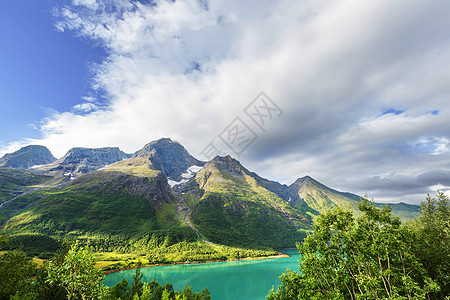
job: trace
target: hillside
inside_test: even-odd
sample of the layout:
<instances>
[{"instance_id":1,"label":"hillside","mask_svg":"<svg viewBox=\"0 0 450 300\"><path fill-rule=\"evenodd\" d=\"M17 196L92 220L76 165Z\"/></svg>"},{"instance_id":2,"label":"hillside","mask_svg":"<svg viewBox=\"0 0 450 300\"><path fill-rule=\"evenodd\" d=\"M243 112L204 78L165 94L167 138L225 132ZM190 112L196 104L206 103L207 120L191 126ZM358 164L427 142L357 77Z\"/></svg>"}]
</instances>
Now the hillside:
<instances>
[{"instance_id":1,"label":"hillside","mask_svg":"<svg viewBox=\"0 0 450 300\"><path fill-rule=\"evenodd\" d=\"M311 219L300 210L291 206L283 199L263 186L259 181L260 177L244 168L240 163L229 156L224 157L217 157L205 165L186 185L182 191L186 200L192 208L190 215L192 221L202 235L209 240L216 243L241 246L246 245L261 245L275 248L292 247L305 236L305 230L311 229Z\"/></svg>"},{"instance_id":2,"label":"hillside","mask_svg":"<svg viewBox=\"0 0 450 300\"><path fill-rule=\"evenodd\" d=\"M31 145L22 148L15 152L5 154L0 160L0 167L6 168L10 168L27 169L35 166L47 164L54 162L56 159L51 153L45 146L35 145Z\"/></svg>"},{"instance_id":3,"label":"hillside","mask_svg":"<svg viewBox=\"0 0 450 300\"><path fill-rule=\"evenodd\" d=\"M322 184L309 176L305 176L296 180L294 183L289 186L286 193L290 199L290 203L294 206L300 206L306 205L319 212L329 208L338 206L343 207L348 207L353 209L357 209L356 204L359 200L359 196L347 193L343 193L328 187Z\"/></svg>"},{"instance_id":4,"label":"hillside","mask_svg":"<svg viewBox=\"0 0 450 300\"><path fill-rule=\"evenodd\" d=\"M59 236L69 235L96 234L118 235L129 237L165 230L173 226L178 226L175 216L176 212L176 200L170 193L166 178L160 171L154 170L148 160L132 158L127 161L122 161L100 170L91 172L71 181L61 188L49 188L31 193L28 197L33 197L38 200L30 205L19 214L11 218L5 226L5 230L17 233L31 232Z\"/></svg>"}]
</instances>

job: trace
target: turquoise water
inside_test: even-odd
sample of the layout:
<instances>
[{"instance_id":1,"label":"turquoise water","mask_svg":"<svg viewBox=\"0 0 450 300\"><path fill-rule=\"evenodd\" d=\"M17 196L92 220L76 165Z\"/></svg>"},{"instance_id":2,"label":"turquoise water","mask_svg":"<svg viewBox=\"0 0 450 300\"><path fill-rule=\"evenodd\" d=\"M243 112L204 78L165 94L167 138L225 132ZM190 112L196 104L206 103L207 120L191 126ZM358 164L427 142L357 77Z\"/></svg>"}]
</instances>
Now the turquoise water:
<instances>
[{"instance_id":1,"label":"turquoise water","mask_svg":"<svg viewBox=\"0 0 450 300\"><path fill-rule=\"evenodd\" d=\"M210 291L213 300L232 300L241 299L243 300L264 299L271 287L280 284L279 276L288 268L292 270L298 270L298 252L294 249L281 250L292 257L285 258L236 261L198 264L165 266L145 268L142 269L143 277L144 282L155 280L162 284L171 283L176 291L182 290L186 283L191 286L195 292L199 292L206 286ZM135 270L126 270L107 275L104 281L107 286L112 286L124 278L131 282Z\"/></svg>"}]
</instances>

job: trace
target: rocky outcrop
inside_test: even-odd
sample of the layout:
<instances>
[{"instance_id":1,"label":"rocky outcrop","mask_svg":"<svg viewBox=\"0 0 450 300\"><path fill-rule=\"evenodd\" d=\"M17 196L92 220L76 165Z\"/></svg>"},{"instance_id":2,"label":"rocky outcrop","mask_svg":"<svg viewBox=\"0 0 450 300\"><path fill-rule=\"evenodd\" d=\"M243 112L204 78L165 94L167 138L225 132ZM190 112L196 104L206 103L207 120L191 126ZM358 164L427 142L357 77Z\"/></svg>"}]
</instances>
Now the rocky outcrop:
<instances>
[{"instance_id":1,"label":"rocky outcrop","mask_svg":"<svg viewBox=\"0 0 450 300\"><path fill-rule=\"evenodd\" d=\"M148 158L156 169L160 170L169 178L175 181L179 181L182 180L182 174L186 172L191 166L203 166L204 162L195 159L182 145L175 141L173 141L169 138L163 138L149 143L140 150L135 153L132 157L144 157Z\"/></svg>"},{"instance_id":2,"label":"rocky outcrop","mask_svg":"<svg viewBox=\"0 0 450 300\"><path fill-rule=\"evenodd\" d=\"M57 171L61 172L66 176L79 176L99 169L115 162L128 158L129 156L117 147L91 148L83 148L77 147L69 150L63 157L51 164L39 168L39 170L48 171Z\"/></svg>"},{"instance_id":3,"label":"rocky outcrop","mask_svg":"<svg viewBox=\"0 0 450 300\"><path fill-rule=\"evenodd\" d=\"M16 168L21 169L27 169L37 165L43 165L51 163L57 160L45 146L37 145L31 145L22 148L14 153L9 153L4 155L0 160L0 167Z\"/></svg>"}]
</instances>

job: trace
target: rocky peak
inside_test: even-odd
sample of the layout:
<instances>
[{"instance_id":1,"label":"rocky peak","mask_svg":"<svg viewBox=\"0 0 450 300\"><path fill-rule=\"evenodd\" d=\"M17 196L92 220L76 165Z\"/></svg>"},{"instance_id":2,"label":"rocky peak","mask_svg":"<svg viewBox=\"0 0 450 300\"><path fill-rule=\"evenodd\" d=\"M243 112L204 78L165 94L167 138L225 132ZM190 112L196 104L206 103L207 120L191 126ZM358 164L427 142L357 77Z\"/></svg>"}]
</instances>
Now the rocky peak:
<instances>
[{"instance_id":1,"label":"rocky peak","mask_svg":"<svg viewBox=\"0 0 450 300\"><path fill-rule=\"evenodd\" d=\"M225 155L227 156L217 156L212 160L209 162L215 165L221 169L224 170L233 174L240 175L244 173L244 172L249 173L249 171L243 167L239 161L231 157L230 155Z\"/></svg>"},{"instance_id":2,"label":"rocky peak","mask_svg":"<svg viewBox=\"0 0 450 300\"><path fill-rule=\"evenodd\" d=\"M0 159L0 167L7 167L12 168L27 169L34 166L38 165L42 165L54 162L56 159L51 153L45 146L37 145L29 145L22 148L15 152L6 154Z\"/></svg>"},{"instance_id":3,"label":"rocky peak","mask_svg":"<svg viewBox=\"0 0 450 300\"><path fill-rule=\"evenodd\" d=\"M147 144L133 155L133 157L144 157L149 158L155 168L160 170L168 177L175 181L179 181L182 180L182 176L191 166L203 166L204 162L197 160L179 143L168 138L163 138Z\"/></svg>"},{"instance_id":4,"label":"rocky peak","mask_svg":"<svg viewBox=\"0 0 450 300\"><path fill-rule=\"evenodd\" d=\"M65 163L79 163L91 161L91 162L102 163L106 165L128 158L128 155L123 152L117 147L90 148L75 147L69 150L58 162Z\"/></svg>"},{"instance_id":5,"label":"rocky peak","mask_svg":"<svg viewBox=\"0 0 450 300\"><path fill-rule=\"evenodd\" d=\"M302 177L297 179L292 185L303 186L308 185L319 186L323 186L322 184L311 177L307 175L307 176Z\"/></svg>"},{"instance_id":6,"label":"rocky peak","mask_svg":"<svg viewBox=\"0 0 450 300\"><path fill-rule=\"evenodd\" d=\"M39 169L46 171L60 171L67 176L77 176L85 174L101 168L105 166L124 159L128 158L129 156L117 147L89 148L76 147L69 150L63 157L51 164L44 166Z\"/></svg>"}]
</instances>

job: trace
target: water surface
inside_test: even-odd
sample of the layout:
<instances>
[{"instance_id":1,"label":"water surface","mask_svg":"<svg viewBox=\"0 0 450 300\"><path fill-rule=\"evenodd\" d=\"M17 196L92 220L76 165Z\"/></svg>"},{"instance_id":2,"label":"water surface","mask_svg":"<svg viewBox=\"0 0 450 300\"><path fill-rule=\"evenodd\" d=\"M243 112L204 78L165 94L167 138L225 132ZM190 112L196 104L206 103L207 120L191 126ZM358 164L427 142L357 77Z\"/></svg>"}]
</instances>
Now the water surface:
<instances>
[{"instance_id":1,"label":"water surface","mask_svg":"<svg viewBox=\"0 0 450 300\"><path fill-rule=\"evenodd\" d=\"M292 256L288 258L284 258L253 260L248 260L225 262L164 266L145 268L141 269L143 276L142 281L147 282L153 279L157 281L162 285L168 282L172 284L175 290L182 290L186 283L191 286L195 292L200 292L206 286L210 291L213 300L232 300L241 299L243 300L264 299L271 287L281 283L278 277L288 268L292 270L298 270L298 253L296 249L281 250ZM109 286L113 286L125 277L130 283L135 270L126 270L120 272L109 274L105 278L104 283Z\"/></svg>"}]
</instances>

